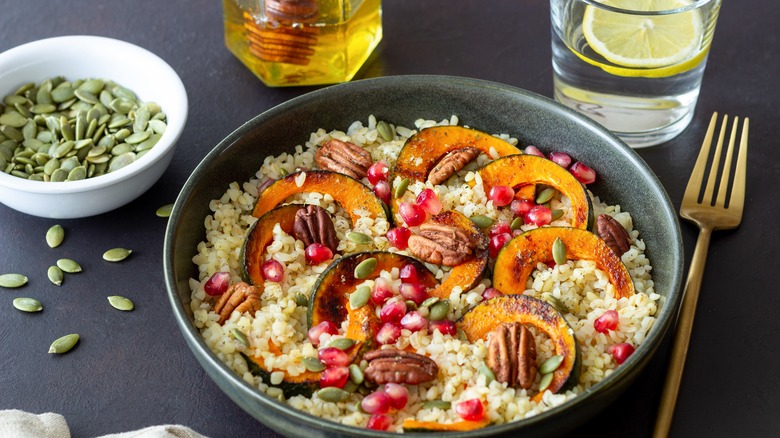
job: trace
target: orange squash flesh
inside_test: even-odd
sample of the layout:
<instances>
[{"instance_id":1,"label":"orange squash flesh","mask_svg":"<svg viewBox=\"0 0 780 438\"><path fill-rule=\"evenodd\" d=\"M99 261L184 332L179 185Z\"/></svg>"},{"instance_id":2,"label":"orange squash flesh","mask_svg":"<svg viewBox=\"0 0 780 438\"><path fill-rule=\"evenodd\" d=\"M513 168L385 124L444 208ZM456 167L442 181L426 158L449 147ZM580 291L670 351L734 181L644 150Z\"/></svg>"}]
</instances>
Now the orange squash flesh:
<instances>
[{"instance_id":1,"label":"orange squash flesh","mask_svg":"<svg viewBox=\"0 0 780 438\"><path fill-rule=\"evenodd\" d=\"M349 214L354 225L360 217L355 210L364 210L369 212L372 218L381 217L387 219L384 205L367 186L348 176L340 173L323 170L308 170L293 173L276 181L267 187L259 194L252 215L258 218L285 201L288 197L299 193L312 192L328 194ZM305 172L306 176L303 184L299 187L296 181L300 174Z\"/></svg>"},{"instance_id":2,"label":"orange squash flesh","mask_svg":"<svg viewBox=\"0 0 780 438\"><path fill-rule=\"evenodd\" d=\"M542 157L527 154L506 156L493 161L487 164L478 171L483 183L485 193L489 193L491 188L500 185L512 187L518 186L542 184L552 186L570 200L573 216L571 226L575 228L591 229L593 222L593 213L590 199L583 185L568 171L554 162Z\"/></svg>"},{"instance_id":3,"label":"orange squash flesh","mask_svg":"<svg viewBox=\"0 0 780 438\"><path fill-rule=\"evenodd\" d=\"M493 273L493 287L505 294L519 294L525 290L528 277L536 268L538 263L545 263L553 260L552 247L556 238L561 238L566 248L567 260L589 260L595 262L598 268L606 273L615 289L617 297L629 297L635 293L633 282L626 267L601 238L588 231L576 228L554 227L544 227L528 231L510 240L497 256Z\"/></svg>"},{"instance_id":4,"label":"orange squash flesh","mask_svg":"<svg viewBox=\"0 0 780 438\"><path fill-rule=\"evenodd\" d=\"M466 420L445 424L434 422L419 421L411 418L404 420L403 425L404 432L462 432L480 429L490 425L490 420L486 418L478 421L468 421Z\"/></svg>"},{"instance_id":5,"label":"orange squash flesh","mask_svg":"<svg viewBox=\"0 0 780 438\"><path fill-rule=\"evenodd\" d=\"M264 255L267 247L273 240L273 228L278 223L282 230L292 235L295 216L302 205L298 204L291 204L275 208L267 212L254 223L247 232L240 256L242 261L243 275L244 280L251 284L262 287L264 282L262 275L261 268L264 261Z\"/></svg>"},{"instance_id":6,"label":"orange squash flesh","mask_svg":"<svg viewBox=\"0 0 780 438\"><path fill-rule=\"evenodd\" d=\"M288 398L298 395L302 395L306 397L311 397L315 390L319 388L321 373L317 372L305 371L299 375L293 376L280 369L284 374L283 382L276 386L281 389L285 397ZM247 363L251 373L262 378L265 383L270 384L270 372L267 371L264 360L262 356L250 356L242 353Z\"/></svg>"}]
</instances>

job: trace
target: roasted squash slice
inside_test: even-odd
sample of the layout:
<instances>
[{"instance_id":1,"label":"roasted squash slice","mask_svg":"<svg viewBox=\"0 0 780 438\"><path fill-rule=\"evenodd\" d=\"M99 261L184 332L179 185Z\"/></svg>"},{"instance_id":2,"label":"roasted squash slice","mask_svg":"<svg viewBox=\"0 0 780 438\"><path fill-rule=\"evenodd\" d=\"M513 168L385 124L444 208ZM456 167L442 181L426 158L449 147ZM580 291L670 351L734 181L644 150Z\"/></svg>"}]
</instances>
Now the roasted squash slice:
<instances>
[{"instance_id":1,"label":"roasted squash slice","mask_svg":"<svg viewBox=\"0 0 780 438\"><path fill-rule=\"evenodd\" d=\"M501 250L496 258L493 274L493 287L505 294L519 294L525 290L528 277L536 268L538 263L544 263L553 260L552 247L556 238L560 238L565 245L567 258L571 260L590 260L596 263L597 267L606 273L615 289L616 298L628 297L634 294L634 285L629 273L622 262L600 237L586 230L562 227L544 227L528 231L510 240Z\"/></svg>"},{"instance_id":2,"label":"roasted squash slice","mask_svg":"<svg viewBox=\"0 0 780 438\"><path fill-rule=\"evenodd\" d=\"M301 208L302 204L291 204L278 207L263 214L248 230L239 256L242 264L242 275L245 282L262 287L264 281L262 276L261 267L264 261L264 255L267 247L273 240L273 227L278 223L283 231L289 234L293 234L293 227L296 213Z\"/></svg>"},{"instance_id":3,"label":"roasted squash slice","mask_svg":"<svg viewBox=\"0 0 780 438\"><path fill-rule=\"evenodd\" d=\"M555 346L555 354L564 356L563 362L553 373L553 377L548 389L554 393L565 391L578 383L580 369L580 352L573 331L561 313L547 302L525 295L502 295L482 302L467 312L456 324L460 328L471 343L481 339L485 340L490 332L499 325L503 323L516 322L533 326L547 334ZM531 398L535 401L540 401L543 394L539 393Z\"/></svg>"},{"instance_id":4,"label":"roasted squash slice","mask_svg":"<svg viewBox=\"0 0 780 438\"><path fill-rule=\"evenodd\" d=\"M502 185L512 187L542 184L554 187L570 200L573 216L571 226L575 228L592 229L594 217L591 201L584 186L568 171L554 162L542 157L526 154L503 157L488 163L478 171L483 183L485 193L489 193L492 187Z\"/></svg>"},{"instance_id":5,"label":"roasted squash slice","mask_svg":"<svg viewBox=\"0 0 780 438\"><path fill-rule=\"evenodd\" d=\"M366 186L360 182L344 174L325 170L308 170L293 173L272 183L259 194L252 214L256 217L260 217L285 201L288 197L299 193L314 192L330 195L349 215L354 225L360 217L355 211L364 210L369 212L372 218L381 217L387 219L384 203ZM296 180L301 177L302 172L306 174L303 183L299 186Z\"/></svg>"},{"instance_id":6,"label":"roasted squash slice","mask_svg":"<svg viewBox=\"0 0 780 438\"><path fill-rule=\"evenodd\" d=\"M433 433L438 432L462 432L480 429L490 425L490 420L487 418L477 421L458 421L451 423L444 424L437 422L432 422L420 421L410 418L403 421L403 430L406 432L429 432Z\"/></svg>"},{"instance_id":7,"label":"roasted squash slice","mask_svg":"<svg viewBox=\"0 0 780 438\"><path fill-rule=\"evenodd\" d=\"M376 334L381 324L372 302L353 310L349 304L349 295L356 290L357 286L366 280L378 277L381 271L389 271L394 268L400 269L407 264L413 264L417 270L420 283L431 289L439 285L434 275L419 260L405 255L381 251L371 251L351 254L340 258L330 264L318 279L311 294L308 315L309 328L323 321L329 321L340 327L343 321L348 318L346 337L357 342L350 350L353 359L373 348ZM377 262L372 274L364 278L355 278L355 268L362 262L371 258L375 258Z\"/></svg>"},{"instance_id":8,"label":"roasted squash slice","mask_svg":"<svg viewBox=\"0 0 780 438\"><path fill-rule=\"evenodd\" d=\"M296 376L292 376L286 373L282 382L278 385L274 385L282 390L284 397L288 398L300 395L309 398L319 387L320 373L307 371ZM249 371L254 375L262 378L265 383L270 385L271 377L271 373L266 370L265 364L262 356L251 356L241 353L242 357L246 360Z\"/></svg>"}]
</instances>

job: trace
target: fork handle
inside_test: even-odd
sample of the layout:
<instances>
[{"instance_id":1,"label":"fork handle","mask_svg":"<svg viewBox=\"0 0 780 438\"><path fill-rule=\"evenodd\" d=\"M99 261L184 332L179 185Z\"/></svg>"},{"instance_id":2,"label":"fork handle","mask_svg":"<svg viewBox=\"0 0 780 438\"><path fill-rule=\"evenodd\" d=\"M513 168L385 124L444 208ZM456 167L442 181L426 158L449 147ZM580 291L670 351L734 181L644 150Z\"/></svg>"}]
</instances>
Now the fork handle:
<instances>
[{"instance_id":1,"label":"fork handle","mask_svg":"<svg viewBox=\"0 0 780 438\"><path fill-rule=\"evenodd\" d=\"M664 385L659 412L656 422L653 437L658 438L666 438L669 432L675 407L686 358L693 324L694 316L701 285L711 235L713 231L711 227L702 227L699 234L694 251L686 283L681 306L677 319L670 362Z\"/></svg>"}]
</instances>

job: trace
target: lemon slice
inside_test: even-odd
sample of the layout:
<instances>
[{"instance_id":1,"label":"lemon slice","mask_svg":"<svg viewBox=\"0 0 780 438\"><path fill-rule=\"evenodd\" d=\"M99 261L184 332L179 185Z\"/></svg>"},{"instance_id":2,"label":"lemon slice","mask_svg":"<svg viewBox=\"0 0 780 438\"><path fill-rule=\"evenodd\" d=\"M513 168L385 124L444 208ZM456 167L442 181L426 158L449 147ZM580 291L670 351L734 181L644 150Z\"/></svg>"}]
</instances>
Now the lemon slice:
<instances>
[{"instance_id":1,"label":"lemon slice","mask_svg":"<svg viewBox=\"0 0 780 438\"><path fill-rule=\"evenodd\" d=\"M585 10L582 26L584 36L591 48L610 62L619 66L635 68L655 68L675 65L692 57L700 47L702 40L702 19L699 10L692 10L675 14L650 16L633 15L609 11L588 5ZM691 4L691 0L601 0L600 3L617 8L632 10L660 11L681 8Z\"/></svg>"}]
</instances>

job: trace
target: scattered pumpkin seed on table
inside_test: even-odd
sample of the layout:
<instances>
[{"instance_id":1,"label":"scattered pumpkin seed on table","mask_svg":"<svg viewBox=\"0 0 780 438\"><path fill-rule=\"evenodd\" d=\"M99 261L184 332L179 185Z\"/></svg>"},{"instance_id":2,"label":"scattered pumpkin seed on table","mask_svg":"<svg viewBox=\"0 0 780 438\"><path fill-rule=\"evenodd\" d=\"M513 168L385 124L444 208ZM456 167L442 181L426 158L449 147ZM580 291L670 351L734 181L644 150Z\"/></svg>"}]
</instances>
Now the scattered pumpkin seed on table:
<instances>
[{"instance_id":1,"label":"scattered pumpkin seed on table","mask_svg":"<svg viewBox=\"0 0 780 438\"><path fill-rule=\"evenodd\" d=\"M49 247L54 248L58 247L62 243L64 239L64 230L62 226L57 224L49 228L46 234L46 241Z\"/></svg>"},{"instance_id":2,"label":"scattered pumpkin seed on table","mask_svg":"<svg viewBox=\"0 0 780 438\"><path fill-rule=\"evenodd\" d=\"M69 334L56 339L50 346L48 352L51 354L61 354L66 353L72 349L76 344L79 341L80 337L78 334Z\"/></svg>"},{"instance_id":3,"label":"scattered pumpkin seed on table","mask_svg":"<svg viewBox=\"0 0 780 438\"><path fill-rule=\"evenodd\" d=\"M134 309L134 303L129 299L125 297L116 295L107 297L108 300L111 306L118 310L125 311L130 311Z\"/></svg>"},{"instance_id":4,"label":"scattered pumpkin seed on table","mask_svg":"<svg viewBox=\"0 0 780 438\"><path fill-rule=\"evenodd\" d=\"M22 274L12 273L9 273L0 275L0 287L9 288L16 288L20 287L24 285L28 282L28 278Z\"/></svg>"},{"instance_id":5,"label":"scattered pumpkin seed on table","mask_svg":"<svg viewBox=\"0 0 780 438\"><path fill-rule=\"evenodd\" d=\"M49 267L47 272L47 276L50 282L58 286L62 284L64 277L63 271L59 266L54 265Z\"/></svg>"},{"instance_id":6,"label":"scattered pumpkin seed on table","mask_svg":"<svg viewBox=\"0 0 780 438\"><path fill-rule=\"evenodd\" d=\"M67 258L62 258L56 261L56 266L64 272L69 273L77 273L82 271L81 265L77 262L71 259Z\"/></svg>"},{"instance_id":7,"label":"scattered pumpkin seed on table","mask_svg":"<svg viewBox=\"0 0 780 438\"><path fill-rule=\"evenodd\" d=\"M119 247L118 248L114 248L106 251L103 255L103 260L110 262L119 262L127 258L132 252L132 250Z\"/></svg>"},{"instance_id":8,"label":"scattered pumpkin seed on table","mask_svg":"<svg viewBox=\"0 0 780 438\"><path fill-rule=\"evenodd\" d=\"M13 306L17 309L24 312L32 313L41 311L43 308L41 302L36 299L32 298L22 297L18 297L13 300Z\"/></svg>"},{"instance_id":9,"label":"scattered pumpkin seed on table","mask_svg":"<svg viewBox=\"0 0 780 438\"><path fill-rule=\"evenodd\" d=\"M174 204L172 202L171 204L167 204L160 207L156 210L156 216L165 218L170 217Z\"/></svg>"}]
</instances>

